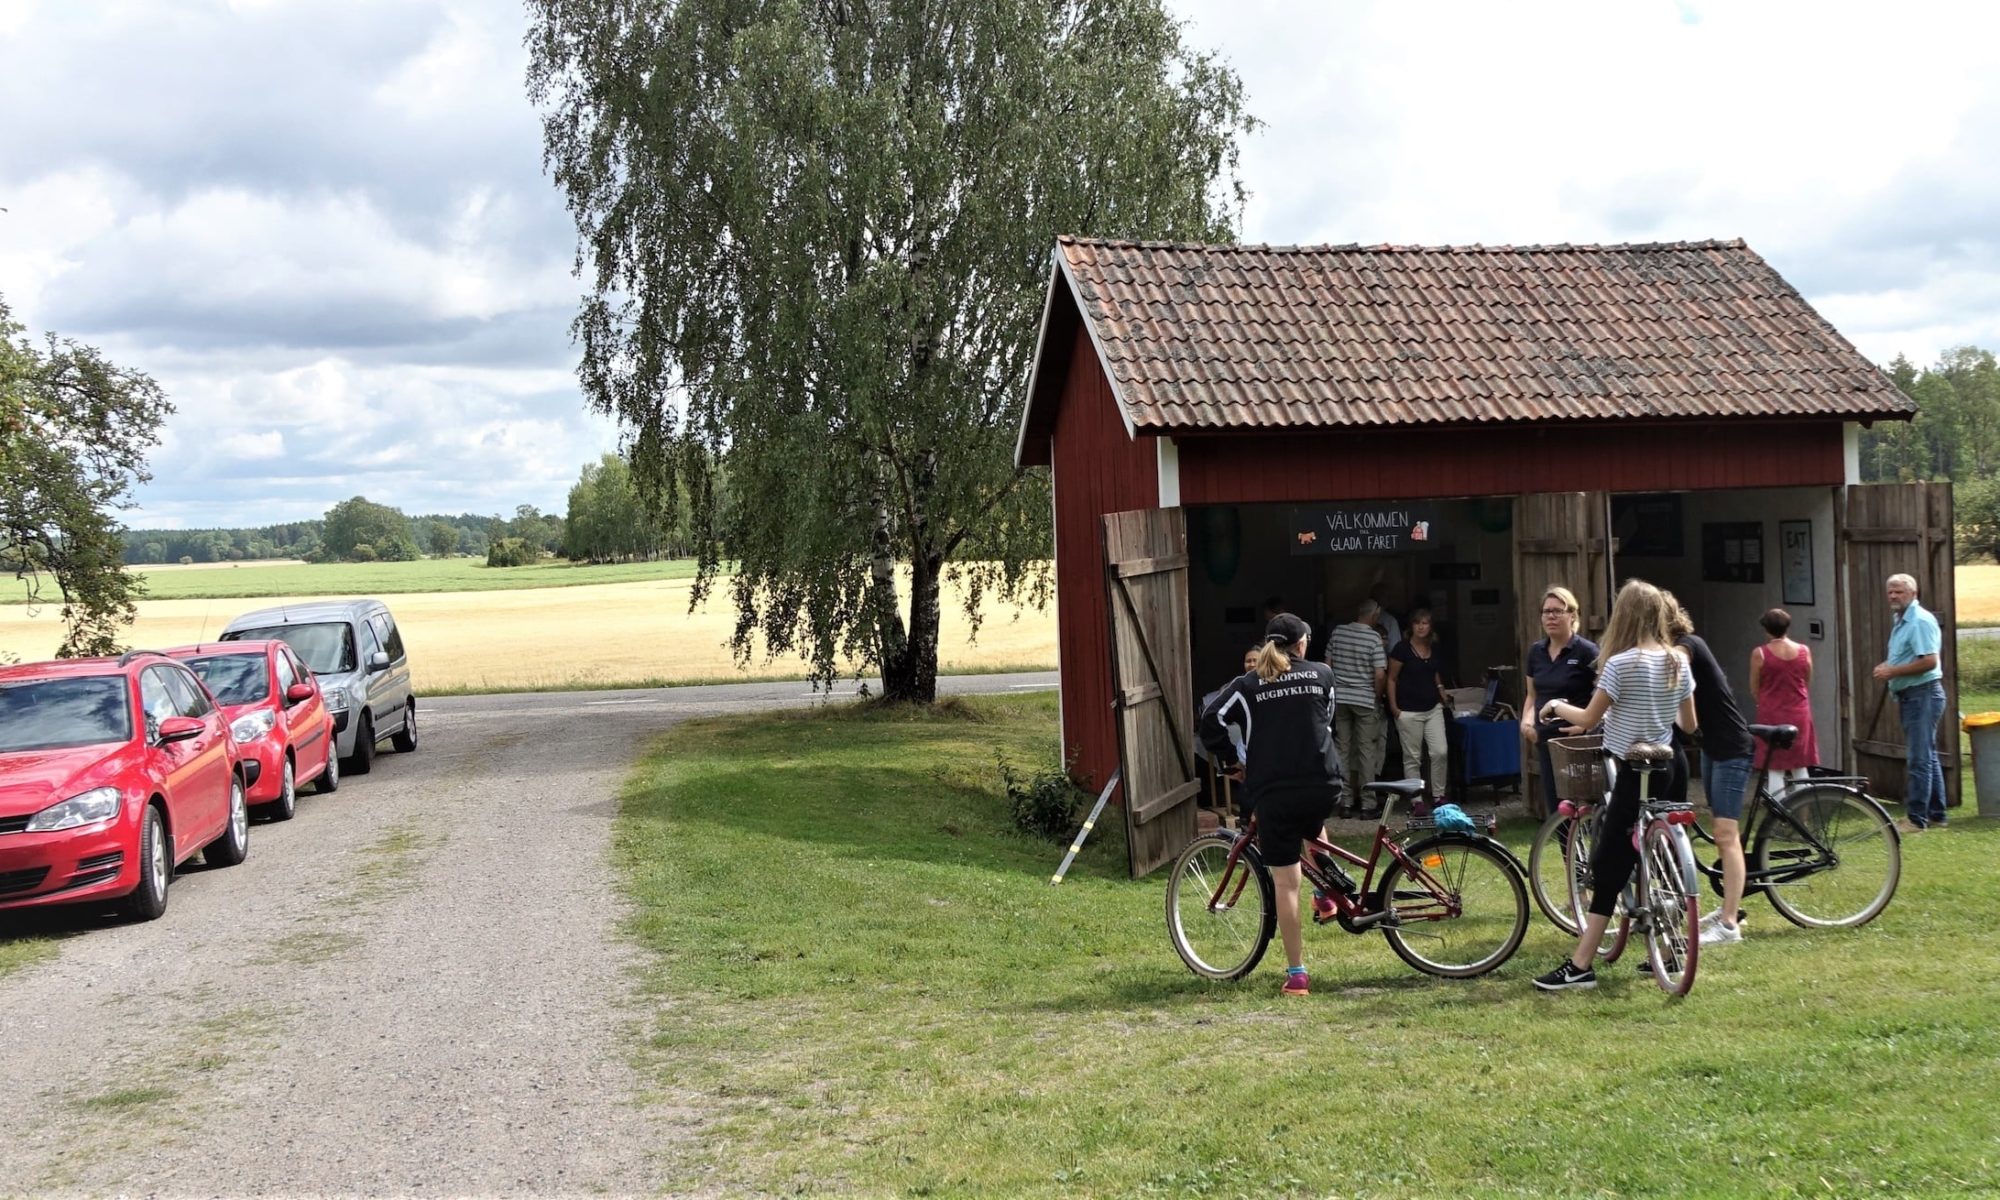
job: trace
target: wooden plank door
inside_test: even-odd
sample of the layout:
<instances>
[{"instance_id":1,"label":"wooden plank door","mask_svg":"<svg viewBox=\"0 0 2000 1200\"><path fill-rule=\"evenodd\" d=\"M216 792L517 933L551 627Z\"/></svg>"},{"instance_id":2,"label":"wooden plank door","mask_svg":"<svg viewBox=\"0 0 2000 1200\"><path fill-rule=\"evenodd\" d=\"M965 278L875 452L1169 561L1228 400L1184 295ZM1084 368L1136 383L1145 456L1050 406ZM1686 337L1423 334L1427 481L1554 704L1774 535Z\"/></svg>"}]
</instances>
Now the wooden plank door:
<instances>
[{"instance_id":1,"label":"wooden plank door","mask_svg":"<svg viewBox=\"0 0 2000 1200\"><path fill-rule=\"evenodd\" d=\"M1196 833L1196 798L1200 789L1196 767L1184 514L1178 507L1108 514L1102 519L1113 696L1122 777L1129 863L1132 877L1138 879L1170 861Z\"/></svg>"},{"instance_id":2,"label":"wooden plank door","mask_svg":"<svg viewBox=\"0 0 2000 1200\"><path fill-rule=\"evenodd\" d=\"M1872 678L1873 667L1884 660L1893 617L1884 597L1885 582L1891 574L1905 573L1917 580L1920 602L1939 619L1946 705L1936 734L1949 806L1959 803L1959 706L1953 561L1953 501L1950 483L1849 485L1846 490L1840 541L1844 571L1841 622L1847 632L1845 678L1850 699L1849 768L1869 778L1870 790L1879 798L1900 800L1906 797L1906 751L1896 706L1885 685Z\"/></svg>"},{"instance_id":3,"label":"wooden plank door","mask_svg":"<svg viewBox=\"0 0 2000 1200\"><path fill-rule=\"evenodd\" d=\"M1539 600L1545 588L1555 584L1569 588L1579 600L1579 632L1595 641L1607 625L1612 595L1609 531L1609 492L1527 494L1516 499L1513 523L1513 581L1517 598L1518 661L1525 659L1527 649L1542 637ZM1537 755L1523 751L1524 798L1530 815L1545 816ZM1525 679L1515 683L1525 694Z\"/></svg>"}]
</instances>

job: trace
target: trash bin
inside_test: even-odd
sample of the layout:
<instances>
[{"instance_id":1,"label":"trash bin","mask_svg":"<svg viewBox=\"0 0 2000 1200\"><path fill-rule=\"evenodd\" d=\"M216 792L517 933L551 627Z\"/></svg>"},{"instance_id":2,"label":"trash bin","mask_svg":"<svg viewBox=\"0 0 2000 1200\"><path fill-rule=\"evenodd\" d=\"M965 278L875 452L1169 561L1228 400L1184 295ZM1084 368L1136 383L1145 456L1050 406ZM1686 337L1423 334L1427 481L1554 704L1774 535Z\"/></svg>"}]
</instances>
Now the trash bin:
<instances>
[{"instance_id":1,"label":"trash bin","mask_svg":"<svg viewBox=\"0 0 2000 1200\"><path fill-rule=\"evenodd\" d=\"M1962 728L1970 737L1974 773L1978 815L1982 817L2000 817L2000 713L1988 712L1969 715L1963 720Z\"/></svg>"}]
</instances>

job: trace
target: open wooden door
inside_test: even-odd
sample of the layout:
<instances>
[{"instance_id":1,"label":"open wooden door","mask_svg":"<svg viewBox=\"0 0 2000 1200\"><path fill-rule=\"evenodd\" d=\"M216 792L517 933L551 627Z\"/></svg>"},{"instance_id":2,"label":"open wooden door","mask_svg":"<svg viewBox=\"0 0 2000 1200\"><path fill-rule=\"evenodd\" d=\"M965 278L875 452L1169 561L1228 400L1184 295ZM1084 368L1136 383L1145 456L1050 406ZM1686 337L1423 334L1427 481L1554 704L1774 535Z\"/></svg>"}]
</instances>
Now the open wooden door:
<instances>
[{"instance_id":1,"label":"open wooden door","mask_svg":"<svg viewBox=\"0 0 2000 1200\"><path fill-rule=\"evenodd\" d=\"M1920 483L1847 486L1839 546L1844 565L1840 621L1846 631L1845 696L1850 769L1867 777L1874 796L1901 801L1906 795L1906 753L1897 708L1885 685L1872 678L1873 667L1884 660L1893 616L1882 593L1888 576L1902 572L1916 579L1922 605L1937 616L1941 629L1941 664L1947 703L1936 733L1949 806L1959 800L1959 706L1953 562L1953 504L1951 483Z\"/></svg>"},{"instance_id":2,"label":"open wooden door","mask_svg":"<svg viewBox=\"0 0 2000 1200\"><path fill-rule=\"evenodd\" d=\"M1595 640L1606 627L1612 598L1609 529L1609 492L1527 494L1516 499L1513 523L1513 579L1517 597L1519 644L1523 660L1527 649L1542 637L1538 602L1545 587L1563 585L1576 594L1580 609L1580 633ZM1523 752L1524 797L1530 814L1543 817L1543 792L1538 777L1538 755ZM1525 692L1525 680L1517 680L1516 686Z\"/></svg>"},{"instance_id":3,"label":"open wooden door","mask_svg":"<svg viewBox=\"0 0 2000 1200\"><path fill-rule=\"evenodd\" d=\"M1195 834L1199 782L1196 774L1185 529L1182 509L1168 508L1108 514L1103 518L1113 702L1117 729L1130 871L1136 879L1171 861Z\"/></svg>"}]
</instances>

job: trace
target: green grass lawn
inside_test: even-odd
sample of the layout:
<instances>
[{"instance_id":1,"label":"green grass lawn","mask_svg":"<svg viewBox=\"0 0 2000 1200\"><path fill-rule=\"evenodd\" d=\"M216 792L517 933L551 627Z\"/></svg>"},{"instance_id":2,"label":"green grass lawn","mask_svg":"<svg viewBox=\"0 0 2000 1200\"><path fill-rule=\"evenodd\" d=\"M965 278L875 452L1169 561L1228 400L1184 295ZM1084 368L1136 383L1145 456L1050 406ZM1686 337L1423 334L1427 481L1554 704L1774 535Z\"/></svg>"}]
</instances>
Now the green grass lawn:
<instances>
[{"instance_id":1,"label":"green grass lawn","mask_svg":"<svg viewBox=\"0 0 2000 1200\"><path fill-rule=\"evenodd\" d=\"M365 594L376 595L529 589L693 578L697 565L691 560L589 566L556 561L515 568L488 568L480 558L451 558L388 563L354 564L259 563L199 569L132 570L144 579L146 600L205 599ZM0 603L26 603L26 584L11 577L0 581ZM60 600L51 580L45 581L44 600Z\"/></svg>"},{"instance_id":2,"label":"green grass lawn","mask_svg":"<svg viewBox=\"0 0 2000 1200\"><path fill-rule=\"evenodd\" d=\"M896 717L857 708L690 723L663 737L628 786L615 854L636 912L630 929L649 952L641 1059L661 1101L694 1123L694 1137L667 1147L675 1191L891 1195L1961 1195L2000 1189L2000 955L1990 937L2000 823L1955 820L1955 831L1910 840L1902 891L1884 917L1860 931L1805 933L1754 901L1747 942L1708 956L1692 998L1674 1003L1626 965L1610 969L1596 993L1538 995L1528 979L1567 952L1567 939L1539 920L1521 953L1492 978L1457 983L1416 976L1380 939L1307 927L1313 996L1281 1000L1279 952L1238 985L1207 984L1181 966L1163 932L1163 878L1127 881L1115 809L1063 887L1047 883L1062 848L1013 833L997 790L996 749L1027 765L1053 752L1054 698L976 700L940 717ZM1523 853L1529 829L1506 831Z\"/></svg>"}]
</instances>

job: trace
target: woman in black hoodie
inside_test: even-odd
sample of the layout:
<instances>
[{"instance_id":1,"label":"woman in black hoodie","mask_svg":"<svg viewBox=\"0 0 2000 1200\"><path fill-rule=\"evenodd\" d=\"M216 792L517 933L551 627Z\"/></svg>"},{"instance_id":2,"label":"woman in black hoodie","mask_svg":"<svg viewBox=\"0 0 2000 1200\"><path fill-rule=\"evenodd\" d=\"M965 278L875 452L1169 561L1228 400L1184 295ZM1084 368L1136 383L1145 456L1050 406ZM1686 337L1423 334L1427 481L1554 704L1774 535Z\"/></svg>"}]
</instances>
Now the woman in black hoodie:
<instances>
[{"instance_id":1,"label":"woman in black hoodie","mask_svg":"<svg viewBox=\"0 0 2000 1200\"><path fill-rule=\"evenodd\" d=\"M1306 658L1310 627L1294 614L1280 613L1271 619L1254 670L1231 682L1205 707L1200 720L1200 739L1225 772L1244 766L1246 795L1256 814L1259 850L1274 879L1279 930L1289 964L1282 994L1300 996L1309 994L1309 982L1302 961L1302 920L1299 900L1301 847L1307 838L1321 834L1340 793L1340 766L1332 731L1333 673L1329 666ZM1244 729L1248 762L1241 764L1224 723Z\"/></svg>"}]
</instances>

